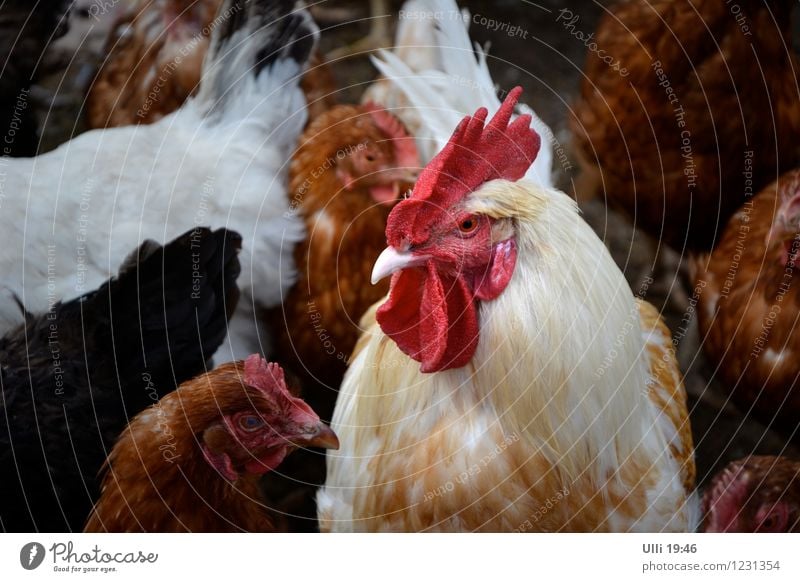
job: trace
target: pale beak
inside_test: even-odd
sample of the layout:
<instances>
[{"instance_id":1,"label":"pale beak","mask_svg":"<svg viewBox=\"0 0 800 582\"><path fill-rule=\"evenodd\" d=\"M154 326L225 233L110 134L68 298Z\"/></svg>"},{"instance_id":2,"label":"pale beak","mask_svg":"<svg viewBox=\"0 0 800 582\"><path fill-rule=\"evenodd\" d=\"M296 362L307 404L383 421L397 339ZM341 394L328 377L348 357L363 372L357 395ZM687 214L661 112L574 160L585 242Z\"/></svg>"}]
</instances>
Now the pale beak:
<instances>
[{"instance_id":1,"label":"pale beak","mask_svg":"<svg viewBox=\"0 0 800 582\"><path fill-rule=\"evenodd\" d=\"M421 171L420 169L399 167L385 169L376 174L376 178L384 184L392 182L410 183L412 184L416 182Z\"/></svg>"},{"instance_id":2,"label":"pale beak","mask_svg":"<svg viewBox=\"0 0 800 582\"><path fill-rule=\"evenodd\" d=\"M422 264L427 261L430 257L426 255L415 255L409 252L399 252L390 246L383 251L376 261L372 272L371 281L373 285L377 283L381 280L397 271L410 267Z\"/></svg>"},{"instance_id":3,"label":"pale beak","mask_svg":"<svg viewBox=\"0 0 800 582\"><path fill-rule=\"evenodd\" d=\"M416 182L419 176L420 170L416 170L403 168L405 169L398 169L392 175L395 181L399 182L410 183L412 184Z\"/></svg>"},{"instance_id":4,"label":"pale beak","mask_svg":"<svg viewBox=\"0 0 800 582\"><path fill-rule=\"evenodd\" d=\"M291 443L304 448L313 447L328 449L339 449L339 443L338 437L332 429L321 421L312 432L300 435L291 439Z\"/></svg>"}]
</instances>

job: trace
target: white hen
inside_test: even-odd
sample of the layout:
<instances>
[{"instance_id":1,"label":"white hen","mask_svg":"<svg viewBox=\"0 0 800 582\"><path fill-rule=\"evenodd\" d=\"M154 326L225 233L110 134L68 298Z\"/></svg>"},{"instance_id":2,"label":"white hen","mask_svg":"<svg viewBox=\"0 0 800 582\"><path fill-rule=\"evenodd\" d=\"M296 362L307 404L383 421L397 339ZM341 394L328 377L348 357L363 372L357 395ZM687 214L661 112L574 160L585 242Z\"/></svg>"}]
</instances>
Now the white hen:
<instances>
[{"instance_id":1,"label":"white hen","mask_svg":"<svg viewBox=\"0 0 800 582\"><path fill-rule=\"evenodd\" d=\"M293 246L303 235L303 223L291 210L286 191L288 160L307 118L305 98L297 83L319 34L308 12L295 6L295 0L226 0L212 24L212 38L198 95L174 113L153 124L87 132L47 154L27 159L0 159L0 224L7 241L0 249L0 267L7 292L0 302L0 333L22 317L11 293L16 294L27 309L38 313L59 300L73 298L115 274L125 257L145 239L168 241L195 225L236 229L243 236L241 290L238 315L232 321L230 346L220 351L220 360L233 359L259 350L254 308L278 304L294 279Z\"/></svg>"},{"instance_id":2,"label":"white hen","mask_svg":"<svg viewBox=\"0 0 800 582\"><path fill-rule=\"evenodd\" d=\"M372 85L365 94L364 100L377 102L397 115L415 136L423 166L428 163L447 143L458 123L481 107L486 107L491 117L500 107L501 103L487 65L486 54L481 47L471 41L468 32L470 17L467 9L459 9L455 0L408 0L402 7L397 31L394 51L379 51L379 58L372 58L373 63L385 78ZM542 138L542 146L537 158L526 177L543 187L552 187L553 131L527 106L519 103L515 113L532 115L532 126Z\"/></svg>"}]
</instances>

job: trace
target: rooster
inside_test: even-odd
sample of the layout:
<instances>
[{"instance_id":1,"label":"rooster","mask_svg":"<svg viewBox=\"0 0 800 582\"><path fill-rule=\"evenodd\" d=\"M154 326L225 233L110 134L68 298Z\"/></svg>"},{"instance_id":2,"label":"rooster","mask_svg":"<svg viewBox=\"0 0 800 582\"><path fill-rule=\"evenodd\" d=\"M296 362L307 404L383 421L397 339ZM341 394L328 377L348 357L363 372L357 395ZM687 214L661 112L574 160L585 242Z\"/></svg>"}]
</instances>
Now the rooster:
<instances>
[{"instance_id":1,"label":"rooster","mask_svg":"<svg viewBox=\"0 0 800 582\"><path fill-rule=\"evenodd\" d=\"M422 172L411 196L392 209L386 231L389 246L375 263L373 282L392 274L388 299L364 316L365 334L360 338L341 388L332 423L342 447L327 456L327 481L318 496L320 528L332 531L692 531L699 514L694 487L694 461L685 394L669 334L654 307L637 299L600 239L579 216L573 199L524 179L541 144L527 114L509 122L522 89L515 88L485 128L486 108L461 121L447 145Z\"/></svg>"},{"instance_id":2,"label":"rooster","mask_svg":"<svg viewBox=\"0 0 800 582\"><path fill-rule=\"evenodd\" d=\"M149 240L127 259L117 276L94 291L67 302L56 302L44 313L27 316L27 322L0 339L2 394L0 409L0 529L7 531L80 531L100 489L96 477L110 449L129 419L183 382L206 370L206 363L225 339L228 320L238 301L236 281L240 268L237 256L242 240L238 234L222 229L215 232L197 228L163 247Z\"/></svg>"},{"instance_id":3,"label":"rooster","mask_svg":"<svg viewBox=\"0 0 800 582\"><path fill-rule=\"evenodd\" d=\"M290 394L281 367L254 354L242 362L231 362L187 382L132 420L109 455L101 495L86 524L85 532L183 532L274 531L274 526L258 488L258 477L277 468L295 447L338 448L336 436L302 400Z\"/></svg>"},{"instance_id":4,"label":"rooster","mask_svg":"<svg viewBox=\"0 0 800 582\"><path fill-rule=\"evenodd\" d=\"M800 439L797 420L800 416L800 370L798 366L800 339L797 328L800 311L800 293L798 273L800 254L800 170L788 173L746 202L733 217L721 234L718 244L711 253L692 256L690 267L696 289L700 290L697 305L698 321L704 349L723 387L741 409L782 431L790 438Z\"/></svg>"},{"instance_id":5,"label":"rooster","mask_svg":"<svg viewBox=\"0 0 800 582\"><path fill-rule=\"evenodd\" d=\"M89 131L40 157L10 160L5 167L5 196L0 224L8 239L0 254L4 283L31 311L45 310L49 294L66 300L100 284L116 270L129 250L145 239L165 241L199 224L231 227L243 235L240 315L232 319L230 344L220 349L220 359L231 360L260 350L255 308L277 306L294 281L292 248L304 235L302 220L290 211L286 188L287 156L293 150L306 120L305 98L297 83L319 33L306 10L296 9L294 0L225 0L215 21L199 93L175 112L152 124ZM0 333L19 321L17 305L9 298L0 302Z\"/></svg>"},{"instance_id":6,"label":"rooster","mask_svg":"<svg viewBox=\"0 0 800 582\"><path fill-rule=\"evenodd\" d=\"M748 191L752 194L800 161L800 102L796 77L799 64L792 51L791 14L794 3L789 0L630 0L616 3L600 20L587 56L581 90L572 124L585 187L602 191L610 203L624 211L644 232L678 250L701 251L711 249L728 219L743 202ZM565 9L559 16L559 25L574 27L578 19Z\"/></svg>"},{"instance_id":7,"label":"rooster","mask_svg":"<svg viewBox=\"0 0 800 582\"><path fill-rule=\"evenodd\" d=\"M371 60L383 76L365 92L364 100L378 103L397 116L415 137L422 163L427 164L446 144L453 130L463 117L486 105L491 115L499 109L500 101L487 64L486 53L471 41L468 33L469 13L466 9L460 11L455 0L408 0L401 11L404 16L398 25L394 51L381 50ZM526 177L545 187L552 186L552 150L553 132L528 106L519 103L516 112L530 116L535 130L546 139Z\"/></svg>"},{"instance_id":8,"label":"rooster","mask_svg":"<svg viewBox=\"0 0 800 582\"><path fill-rule=\"evenodd\" d=\"M783 457L765 456L752 456L731 463L713 479L706 491L703 499L704 531L708 533L736 532L745 533L776 533L800 531L800 462Z\"/></svg>"}]
</instances>

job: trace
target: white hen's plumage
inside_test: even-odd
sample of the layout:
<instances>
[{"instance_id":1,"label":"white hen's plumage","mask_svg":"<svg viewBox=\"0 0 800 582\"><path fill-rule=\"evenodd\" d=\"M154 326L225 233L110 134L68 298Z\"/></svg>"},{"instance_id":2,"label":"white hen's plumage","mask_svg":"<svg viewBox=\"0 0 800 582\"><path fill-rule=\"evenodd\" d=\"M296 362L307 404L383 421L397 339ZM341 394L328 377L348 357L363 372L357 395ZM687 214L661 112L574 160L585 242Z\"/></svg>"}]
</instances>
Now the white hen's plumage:
<instances>
[{"instance_id":1,"label":"white hen's plumage","mask_svg":"<svg viewBox=\"0 0 800 582\"><path fill-rule=\"evenodd\" d=\"M303 65L286 52L258 73L252 59L277 35L268 28L281 26L280 19L268 27L250 22L208 52L200 93L176 112L151 125L90 131L41 156L28 159L0 159L0 224L7 240L0 248L0 267L6 292L0 302L0 333L22 320L11 292L17 295L29 311L39 312L60 299L69 299L94 288L116 272L125 257L144 240L167 241L196 226L226 227L238 231L243 237L239 285L242 292L229 346L218 353L223 361L259 350L253 307L277 305L294 280L293 246L304 234L303 222L291 211L286 191L288 160L306 120L306 103L298 84ZM299 30L315 40L317 29L305 11L293 15L304 23Z\"/></svg>"}]
</instances>

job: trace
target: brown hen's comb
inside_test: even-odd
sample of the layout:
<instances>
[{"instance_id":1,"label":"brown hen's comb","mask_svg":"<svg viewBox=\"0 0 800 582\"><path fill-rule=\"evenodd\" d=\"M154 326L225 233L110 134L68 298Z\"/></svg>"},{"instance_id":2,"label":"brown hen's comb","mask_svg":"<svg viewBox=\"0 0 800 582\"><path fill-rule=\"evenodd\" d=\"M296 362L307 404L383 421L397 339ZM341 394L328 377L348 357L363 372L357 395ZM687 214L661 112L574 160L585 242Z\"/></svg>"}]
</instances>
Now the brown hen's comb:
<instances>
[{"instance_id":1,"label":"brown hen's comb","mask_svg":"<svg viewBox=\"0 0 800 582\"><path fill-rule=\"evenodd\" d=\"M423 242L427 237L428 227L439 218L439 214L458 202L485 182L496 179L515 181L523 177L534 161L538 153L541 141L539 135L530 127L531 115L522 115L509 124L513 110L522 92L522 87L516 87L508 95L500 108L489 123L485 125L488 112L486 108L481 108L472 116L467 116L460 122L447 144L422 171L410 198L399 202L389 216L386 233L389 244L398 248L404 243L415 244Z\"/></svg>"},{"instance_id":2,"label":"brown hen's comb","mask_svg":"<svg viewBox=\"0 0 800 582\"><path fill-rule=\"evenodd\" d=\"M385 109L370 101L365 104L365 108L370 114L373 121L383 134L394 141L393 145L395 152L396 160L399 166L413 168L418 168L420 163L415 141L409 134L399 119Z\"/></svg>"},{"instance_id":3,"label":"brown hen's comb","mask_svg":"<svg viewBox=\"0 0 800 582\"><path fill-rule=\"evenodd\" d=\"M269 363L258 354L253 354L246 358L244 364L244 380L247 385L260 389L263 392L270 394L277 390L286 394L290 395L288 388L286 384L283 370L277 363Z\"/></svg>"}]
</instances>

